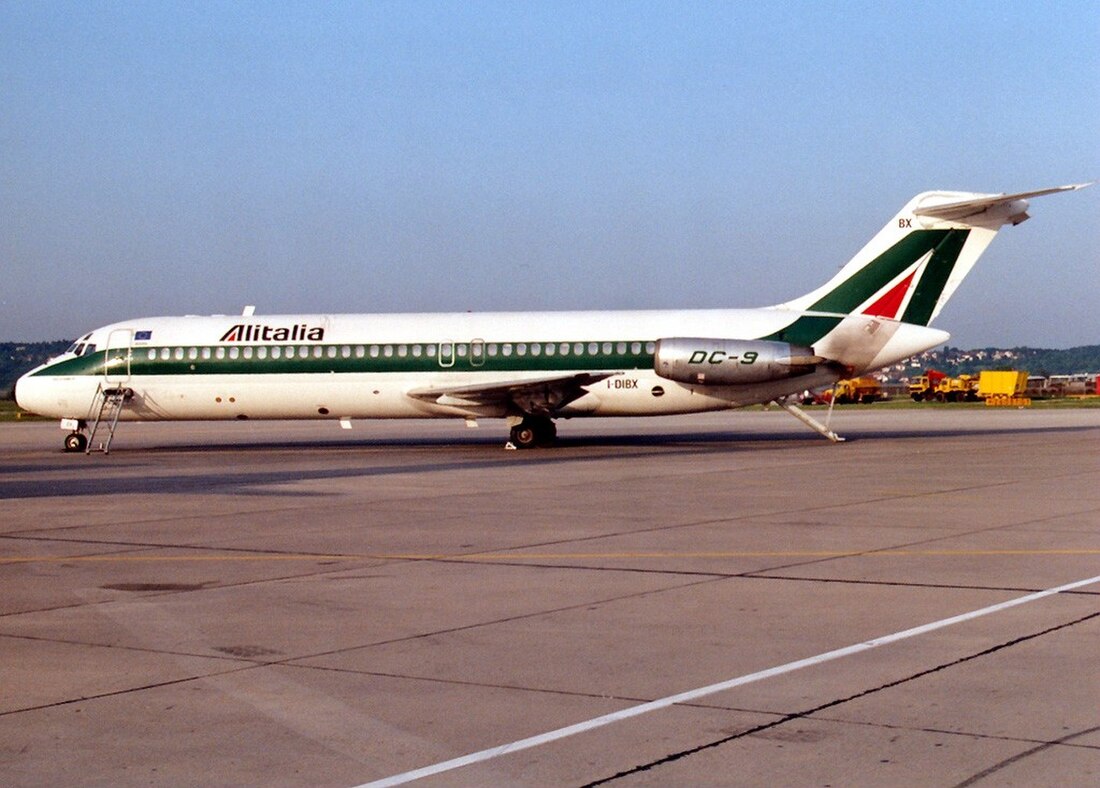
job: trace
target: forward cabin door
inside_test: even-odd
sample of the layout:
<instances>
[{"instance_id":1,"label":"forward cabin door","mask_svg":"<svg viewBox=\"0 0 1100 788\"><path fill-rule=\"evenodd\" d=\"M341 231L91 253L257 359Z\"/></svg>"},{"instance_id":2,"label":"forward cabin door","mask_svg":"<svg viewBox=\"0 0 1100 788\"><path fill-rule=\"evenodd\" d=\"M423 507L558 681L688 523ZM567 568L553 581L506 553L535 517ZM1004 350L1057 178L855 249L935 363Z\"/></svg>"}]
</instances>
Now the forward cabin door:
<instances>
[{"instance_id":1,"label":"forward cabin door","mask_svg":"<svg viewBox=\"0 0 1100 788\"><path fill-rule=\"evenodd\" d=\"M103 374L106 383L111 386L115 386L129 382L131 375L133 329L114 329L108 336Z\"/></svg>"}]
</instances>

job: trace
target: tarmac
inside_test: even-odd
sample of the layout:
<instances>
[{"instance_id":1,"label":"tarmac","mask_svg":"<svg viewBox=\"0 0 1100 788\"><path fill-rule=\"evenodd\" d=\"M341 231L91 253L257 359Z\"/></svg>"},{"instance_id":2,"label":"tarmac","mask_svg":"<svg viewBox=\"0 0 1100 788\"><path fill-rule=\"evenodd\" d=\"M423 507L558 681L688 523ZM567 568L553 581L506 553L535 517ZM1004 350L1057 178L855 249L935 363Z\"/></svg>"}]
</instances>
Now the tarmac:
<instances>
[{"instance_id":1,"label":"tarmac","mask_svg":"<svg viewBox=\"0 0 1100 788\"><path fill-rule=\"evenodd\" d=\"M832 445L778 410L653 419L563 421L557 448L505 452L502 422L363 422L346 432L333 423L121 424L110 454L64 455L56 423L0 425L0 784L346 786L411 782L417 785L1096 785L1100 778L1100 410L839 409L832 424L849 441Z\"/></svg>"}]
</instances>

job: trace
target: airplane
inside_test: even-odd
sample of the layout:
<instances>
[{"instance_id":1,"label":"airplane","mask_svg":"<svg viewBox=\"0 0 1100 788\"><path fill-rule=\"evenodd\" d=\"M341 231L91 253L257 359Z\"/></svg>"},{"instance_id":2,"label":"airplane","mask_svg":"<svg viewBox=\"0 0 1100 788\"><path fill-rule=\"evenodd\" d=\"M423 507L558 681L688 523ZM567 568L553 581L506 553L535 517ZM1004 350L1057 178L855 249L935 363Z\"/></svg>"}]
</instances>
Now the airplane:
<instances>
[{"instance_id":1,"label":"airplane","mask_svg":"<svg viewBox=\"0 0 1100 788\"><path fill-rule=\"evenodd\" d=\"M504 418L510 428L508 448L542 447L555 441L555 418L686 414L775 402L832 441L843 439L786 398L890 365L948 341L949 333L929 327L1001 227L1026 221L1029 199L1092 185L1074 184L1012 194L930 191L915 195L839 272L817 289L787 302L757 309L724 309L403 314L331 314L256 315L251 307L234 316L148 317L111 324L85 334L65 352L19 378L14 394L21 409L61 420L66 451L91 453L90 441L103 423L109 431L105 452L119 420L331 419L348 428L351 419L462 418L474 427L478 418Z\"/></svg>"}]
</instances>

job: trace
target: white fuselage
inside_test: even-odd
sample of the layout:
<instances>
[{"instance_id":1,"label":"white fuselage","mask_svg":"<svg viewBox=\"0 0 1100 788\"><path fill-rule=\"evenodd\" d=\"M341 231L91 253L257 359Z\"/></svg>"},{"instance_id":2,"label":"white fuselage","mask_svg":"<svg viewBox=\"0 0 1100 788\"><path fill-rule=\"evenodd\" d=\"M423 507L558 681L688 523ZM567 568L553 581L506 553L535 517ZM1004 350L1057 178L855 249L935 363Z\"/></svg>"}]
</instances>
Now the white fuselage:
<instances>
[{"instance_id":1,"label":"white fuselage","mask_svg":"<svg viewBox=\"0 0 1100 788\"><path fill-rule=\"evenodd\" d=\"M832 367L799 377L739 386L689 385L660 377L653 368L654 344L663 337L718 337L753 339L774 335L801 315L782 309L607 312L487 313L360 315L287 315L142 318L102 327L81 339L65 354L26 374L16 386L18 403L29 411L65 419L89 419L100 387L124 386L134 393L120 417L133 420L475 417L509 416L507 405L455 396L424 397L424 390L497 385L596 372L603 377L558 411L561 416L613 416L675 414L737 407L832 383L841 375ZM869 356L878 367L944 341L944 332L895 322L887 325Z\"/></svg>"}]
</instances>

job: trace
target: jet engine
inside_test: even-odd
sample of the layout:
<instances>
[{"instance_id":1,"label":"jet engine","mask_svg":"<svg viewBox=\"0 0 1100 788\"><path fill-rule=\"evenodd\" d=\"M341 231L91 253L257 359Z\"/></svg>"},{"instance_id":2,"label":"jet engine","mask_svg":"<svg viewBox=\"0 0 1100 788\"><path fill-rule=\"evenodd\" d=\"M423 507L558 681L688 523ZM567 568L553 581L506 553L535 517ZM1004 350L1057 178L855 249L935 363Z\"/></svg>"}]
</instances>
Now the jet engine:
<instances>
[{"instance_id":1,"label":"jet engine","mask_svg":"<svg viewBox=\"0 0 1100 788\"><path fill-rule=\"evenodd\" d=\"M775 341L676 337L660 339L656 346L654 365L656 373L662 377L679 382L696 385L735 385L760 383L784 379L812 373L817 365L827 360L812 353L812 349Z\"/></svg>"}]
</instances>

